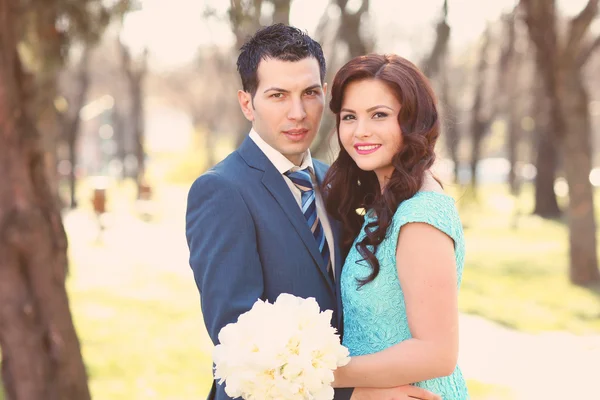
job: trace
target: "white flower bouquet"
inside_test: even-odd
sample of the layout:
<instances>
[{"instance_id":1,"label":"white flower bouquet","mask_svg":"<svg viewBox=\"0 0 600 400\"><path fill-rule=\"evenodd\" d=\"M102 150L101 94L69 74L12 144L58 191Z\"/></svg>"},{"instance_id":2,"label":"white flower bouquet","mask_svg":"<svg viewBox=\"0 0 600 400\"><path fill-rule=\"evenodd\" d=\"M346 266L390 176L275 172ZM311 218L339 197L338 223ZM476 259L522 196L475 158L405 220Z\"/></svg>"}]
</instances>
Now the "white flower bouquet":
<instances>
[{"instance_id":1,"label":"white flower bouquet","mask_svg":"<svg viewBox=\"0 0 600 400\"><path fill-rule=\"evenodd\" d=\"M297 399L332 400L334 393L331 384L334 378L333 372L336 368L347 364L350 360L348 349L341 345L335 329L330 325L332 310L321 311L314 298L305 299L288 294L281 294L273 304L260 300L255 303L251 310L241 315L236 323L228 324L219 333L220 344L215 347L213 354L215 366L214 375L220 385L226 382L225 391L232 398L241 397L246 400Z\"/></svg>"}]
</instances>

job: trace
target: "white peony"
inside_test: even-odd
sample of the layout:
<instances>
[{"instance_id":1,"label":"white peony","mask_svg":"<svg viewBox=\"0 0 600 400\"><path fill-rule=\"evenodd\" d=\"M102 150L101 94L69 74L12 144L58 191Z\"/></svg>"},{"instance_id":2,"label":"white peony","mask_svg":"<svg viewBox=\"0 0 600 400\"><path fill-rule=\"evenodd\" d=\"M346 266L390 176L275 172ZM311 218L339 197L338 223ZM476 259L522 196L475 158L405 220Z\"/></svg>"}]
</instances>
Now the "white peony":
<instances>
[{"instance_id":1,"label":"white peony","mask_svg":"<svg viewBox=\"0 0 600 400\"><path fill-rule=\"evenodd\" d=\"M334 393L331 384L333 380L333 372L336 368L347 364L350 360L348 349L341 345L335 329L330 324L332 310L322 312L314 298L305 299L288 294L281 294L273 304L260 300L255 303L251 310L241 315L236 323L228 324L219 333L219 344L214 348L213 357L215 365L214 375L219 384L226 384L225 391L232 398L241 397L246 400L297 399L332 400Z\"/></svg>"}]
</instances>

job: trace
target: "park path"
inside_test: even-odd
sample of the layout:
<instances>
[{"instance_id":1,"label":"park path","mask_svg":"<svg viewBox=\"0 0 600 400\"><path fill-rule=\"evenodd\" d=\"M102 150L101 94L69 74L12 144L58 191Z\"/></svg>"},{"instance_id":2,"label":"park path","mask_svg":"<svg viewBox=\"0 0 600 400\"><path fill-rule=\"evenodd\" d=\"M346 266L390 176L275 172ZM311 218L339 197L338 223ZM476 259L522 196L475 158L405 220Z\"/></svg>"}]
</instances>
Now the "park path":
<instances>
[{"instance_id":1,"label":"park path","mask_svg":"<svg viewBox=\"0 0 600 400\"><path fill-rule=\"evenodd\" d=\"M579 336L566 332L548 332L533 334L516 331L480 317L462 314L460 318L460 349L459 364L465 377L486 384L497 385L510 389L512 396L507 398L517 400L550 400L584 398L600 400L600 335ZM145 222L131 213L131 206L124 202L105 217L107 227L101 238L104 243L132 262L152 265L152 269L161 269L188 279L193 280L188 264L188 252L184 234L185 189L164 192L157 210L161 216L156 222ZM71 237L71 247L92 243L97 235L96 222L90 212L83 210L65 212L65 226ZM202 347L210 351L211 345L206 334ZM192 283L189 290L196 290Z\"/></svg>"},{"instance_id":2,"label":"park path","mask_svg":"<svg viewBox=\"0 0 600 400\"><path fill-rule=\"evenodd\" d=\"M459 364L466 378L486 383L504 386L511 389L516 400L542 400L577 399L582 398L600 400L600 335L579 336L566 332L546 332L538 334L525 333L506 328L498 324L480 317L462 314L460 318L460 349Z\"/></svg>"}]
</instances>

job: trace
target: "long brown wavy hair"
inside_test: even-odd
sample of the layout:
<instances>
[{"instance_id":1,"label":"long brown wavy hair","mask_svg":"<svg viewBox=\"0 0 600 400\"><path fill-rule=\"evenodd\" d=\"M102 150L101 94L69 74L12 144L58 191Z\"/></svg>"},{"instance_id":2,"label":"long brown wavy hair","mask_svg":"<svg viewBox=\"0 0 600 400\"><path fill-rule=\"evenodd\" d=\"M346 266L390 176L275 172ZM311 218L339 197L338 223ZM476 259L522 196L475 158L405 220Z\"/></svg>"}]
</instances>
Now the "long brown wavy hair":
<instances>
[{"instance_id":1,"label":"long brown wavy hair","mask_svg":"<svg viewBox=\"0 0 600 400\"><path fill-rule=\"evenodd\" d=\"M371 210L378 217L366 225L365 230L366 236L355 245L363 259L370 264L372 271L367 277L359 280L359 286L369 283L378 275L380 266L375 254L378 246L384 239L393 216L401 202L414 196L423 184L426 171L433 165L435 158L434 148L440 131L440 125L435 95L427 79L413 63L397 55L386 55L370 54L352 59L338 71L333 81L330 109L336 116L336 124L340 149L339 155L328 171L323 183L328 213L341 222L343 231L341 247L345 259L364 222L364 216L356 210ZM362 171L344 148L339 138L340 112L346 87L349 83L369 79L379 80L388 86L401 104L398 120L403 140L401 148L391 161L395 169L382 191L374 171Z\"/></svg>"}]
</instances>

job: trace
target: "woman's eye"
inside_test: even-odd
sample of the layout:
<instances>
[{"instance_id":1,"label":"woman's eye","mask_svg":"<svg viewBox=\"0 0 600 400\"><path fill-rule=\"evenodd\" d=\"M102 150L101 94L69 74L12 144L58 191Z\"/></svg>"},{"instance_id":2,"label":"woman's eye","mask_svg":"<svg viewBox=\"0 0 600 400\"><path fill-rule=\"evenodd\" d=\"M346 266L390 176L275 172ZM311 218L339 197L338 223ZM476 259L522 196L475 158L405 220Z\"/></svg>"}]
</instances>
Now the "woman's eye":
<instances>
[{"instance_id":1,"label":"woman's eye","mask_svg":"<svg viewBox=\"0 0 600 400\"><path fill-rule=\"evenodd\" d=\"M349 114L348 115L344 115L342 118L342 120L349 120L354 119L354 116Z\"/></svg>"},{"instance_id":2,"label":"woman's eye","mask_svg":"<svg viewBox=\"0 0 600 400\"><path fill-rule=\"evenodd\" d=\"M383 118L388 116L388 114L383 112L378 112L373 115L374 118Z\"/></svg>"}]
</instances>

